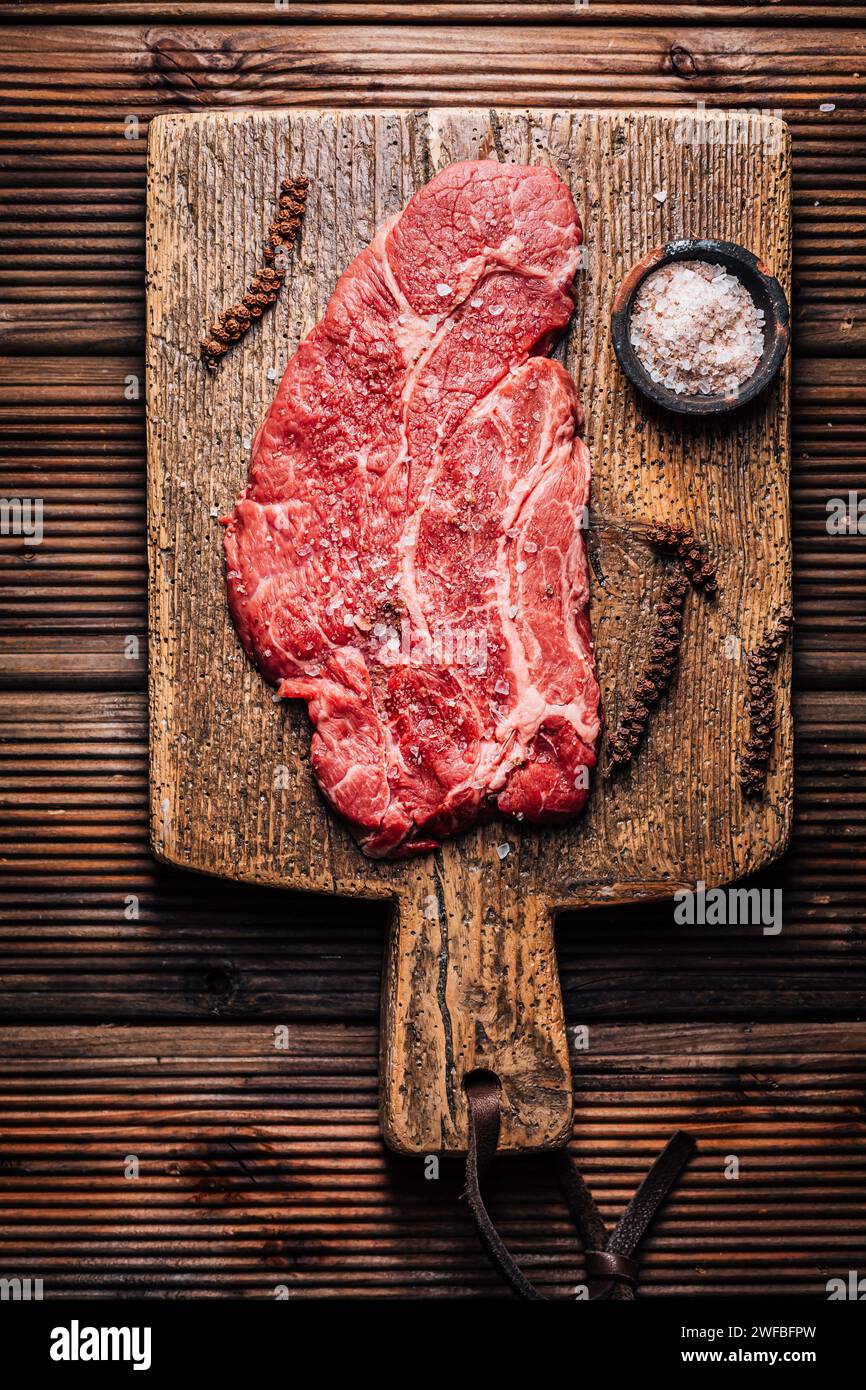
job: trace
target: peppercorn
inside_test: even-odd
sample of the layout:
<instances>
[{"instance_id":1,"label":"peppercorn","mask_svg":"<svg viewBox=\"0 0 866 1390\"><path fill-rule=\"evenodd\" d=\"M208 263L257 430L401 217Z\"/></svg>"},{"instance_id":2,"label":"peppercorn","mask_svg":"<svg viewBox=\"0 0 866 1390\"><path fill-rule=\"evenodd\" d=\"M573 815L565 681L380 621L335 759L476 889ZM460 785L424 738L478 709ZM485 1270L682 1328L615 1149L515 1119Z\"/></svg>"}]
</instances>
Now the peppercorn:
<instances>
[{"instance_id":1,"label":"peppercorn","mask_svg":"<svg viewBox=\"0 0 866 1390\"><path fill-rule=\"evenodd\" d=\"M241 302L224 311L211 326L210 337L201 341L201 354L209 370L215 370L221 357L227 352L231 344L240 340L255 320L276 301L279 289L286 277L286 267L273 264L279 251L287 252L295 242L306 204L309 181L302 175L282 182L277 215L270 224L268 237L263 253L264 265L257 270Z\"/></svg>"},{"instance_id":2,"label":"peppercorn","mask_svg":"<svg viewBox=\"0 0 866 1390\"><path fill-rule=\"evenodd\" d=\"M646 539L658 550L678 556L692 584L710 595L715 594L718 589L715 564L707 558L706 549L689 528L659 523L648 528Z\"/></svg>"},{"instance_id":3,"label":"peppercorn","mask_svg":"<svg viewBox=\"0 0 866 1390\"><path fill-rule=\"evenodd\" d=\"M659 702L672 681L677 666L682 636L683 609L689 586L687 578L680 572L666 578L657 612L647 659L632 695L624 707L615 732L608 741L605 777L611 777L615 770L631 761L646 733L651 707Z\"/></svg>"},{"instance_id":4,"label":"peppercorn","mask_svg":"<svg viewBox=\"0 0 866 1390\"><path fill-rule=\"evenodd\" d=\"M740 781L744 793L751 798L760 795L764 788L777 725L773 685L773 673L778 665L784 644L793 626L793 614L787 606L779 612L769 632L747 660L747 672L749 723L749 737L739 765Z\"/></svg>"}]
</instances>

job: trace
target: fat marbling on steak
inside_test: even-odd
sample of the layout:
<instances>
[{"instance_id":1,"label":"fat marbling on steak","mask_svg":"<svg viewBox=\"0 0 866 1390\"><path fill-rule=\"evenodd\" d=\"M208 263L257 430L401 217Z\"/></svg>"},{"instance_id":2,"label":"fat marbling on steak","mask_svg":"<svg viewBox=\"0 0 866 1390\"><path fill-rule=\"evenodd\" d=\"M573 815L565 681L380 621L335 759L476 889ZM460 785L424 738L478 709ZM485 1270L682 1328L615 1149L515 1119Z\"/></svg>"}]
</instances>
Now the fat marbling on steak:
<instances>
[{"instance_id":1,"label":"fat marbling on steak","mask_svg":"<svg viewBox=\"0 0 866 1390\"><path fill-rule=\"evenodd\" d=\"M306 700L314 729L310 757L323 793L369 856L398 857L434 849L441 838L497 814L537 823L566 821L583 809L600 724L588 614L588 571L581 524L591 471L573 382L562 366L544 356L568 323L582 231L570 192L551 169L472 160L452 165L436 175L354 260L338 283L322 320L298 347L254 442L248 485L225 524L229 606L245 649L283 697Z\"/></svg>"}]
</instances>

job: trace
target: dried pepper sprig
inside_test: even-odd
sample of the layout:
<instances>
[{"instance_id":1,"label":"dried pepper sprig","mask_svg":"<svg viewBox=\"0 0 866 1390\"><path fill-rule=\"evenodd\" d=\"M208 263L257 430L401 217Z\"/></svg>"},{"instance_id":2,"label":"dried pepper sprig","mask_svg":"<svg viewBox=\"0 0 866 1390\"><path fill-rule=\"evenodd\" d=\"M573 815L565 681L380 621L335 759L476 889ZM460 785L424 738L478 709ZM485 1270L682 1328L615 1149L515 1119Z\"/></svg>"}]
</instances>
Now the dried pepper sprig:
<instances>
[{"instance_id":1,"label":"dried pepper sprig","mask_svg":"<svg viewBox=\"0 0 866 1390\"><path fill-rule=\"evenodd\" d=\"M763 790L777 726L773 675L779 661L782 649L793 625L793 615L790 608L783 608L778 615L771 629L747 661L747 677L749 693L749 736L744 753L740 761L740 780L745 795L758 796Z\"/></svg>"},{"instance_id":2,"label":"dried pepper sprig","mask_svg":"<svg viewBox=\"0 0 866 1390\"><path fill-rule=\"evenodd\" d=\"M666 578L657 612L647 660L633 693L622 712L617 728L608 743L605 776L610 777L617 768L630 762L644 737L652 707L658 703L669 686L677 667L682 638L683 610L690 583L683 573L675 573Z\"/></svg>"},{"instance_id":3,"label":"dried pepper sprig","mask_svg":"<svg viewBox=\"0 0 866 1390\"><path fill-rule=\"evenodd\" d=\"M690 528L659 523L650 527L645 538L657 549L663 552L676 555L680 560L692 584L709 595L719 591L715 564L707 557L706 548Z\"/></svg>"},{"instance_id":4,"label":"dried pepper sprig","mask_svg":"<svg viewBox=\"0 0 866 1390\"><path fill-rule=\"evenodd\" d=\"M284 180L281 185L281 194L275 219L270 223L268 239L263 254L265 261L272 262L279 248L284 245L289 250L295 241L304 214L310 181L306 176L301 175L296 178Z\"/></svg>"},{"instance_id":5,"label":"dried pepper sprig","mask_svg":"<svg viewBox=\"0 0 866 1390\"><path fill-rule=\"evenodd\" d=\"M282 247L288 251L295 241L305 209L309 180L304 175L282 181L277 215L270 224L268 237L263 253L264 265L257 270L241 302L221 313L211 326L211 337L201 341L201 353L208 368L214 370L231 345L241 339L254 321L275 302L280 287L286 276L286 266L275 263Z\"/></svg>"}]
</instances>

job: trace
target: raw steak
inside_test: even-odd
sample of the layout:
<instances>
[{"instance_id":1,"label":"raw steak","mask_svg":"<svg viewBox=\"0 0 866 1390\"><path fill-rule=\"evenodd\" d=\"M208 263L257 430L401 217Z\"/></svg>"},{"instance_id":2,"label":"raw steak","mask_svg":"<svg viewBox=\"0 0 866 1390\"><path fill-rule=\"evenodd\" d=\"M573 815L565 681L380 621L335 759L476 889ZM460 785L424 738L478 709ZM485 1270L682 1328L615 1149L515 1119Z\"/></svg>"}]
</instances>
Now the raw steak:
<instances>
[{"instance_id":1,"label":"raw steak","mask_svg":"<svg viewBox=\"0 0 866 1390\"><path fill-rule=\"evenodd\" d=\"M438 174L351 264L337 285L324 317L294 355L254 443L248 485L225 524L229 606L245 648L282 697L306 700L314 727L311 758L321 789L369 856L396 857L434 849L440 839L496 813L531 822L558 822L575 816L585 804L600 722L587 608L588 572L581 526L591 471L573 382L561 366L543 355L567 325L582 232L571 195L552 170L482 161L453 164Z\"/></svg>"}]
</instances>

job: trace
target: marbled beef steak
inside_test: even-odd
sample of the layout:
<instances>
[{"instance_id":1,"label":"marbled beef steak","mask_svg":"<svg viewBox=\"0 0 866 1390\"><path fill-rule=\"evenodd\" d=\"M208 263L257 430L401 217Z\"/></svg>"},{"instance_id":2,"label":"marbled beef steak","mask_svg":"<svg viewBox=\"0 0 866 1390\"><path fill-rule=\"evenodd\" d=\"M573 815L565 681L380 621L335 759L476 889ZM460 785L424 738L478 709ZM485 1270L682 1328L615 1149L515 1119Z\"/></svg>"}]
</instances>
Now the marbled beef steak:
<instances>
[{"instance_id":1,"label":"marbled beef steak","mask_svg":"<svg viewBox=\"0 0 866 1390\"><path fill-rule=\"evenodd\" d=\"M248 485L225 524L229 606L245 648L282 697L306 700L314 729L310 756L321 790L370 856L395 857L431 850L443 838L496 813L530 822L563 822L583 809L599 729L598 696L587 611L588 572L580 519L588 499L590 469L573 382L561 366L544 355L568 323L582 230L569 191L551 169L480 161L453 164L430 181L353 262L339 281L322 321L299 346L254 442Z\"/></svg>"}]
</instances>

